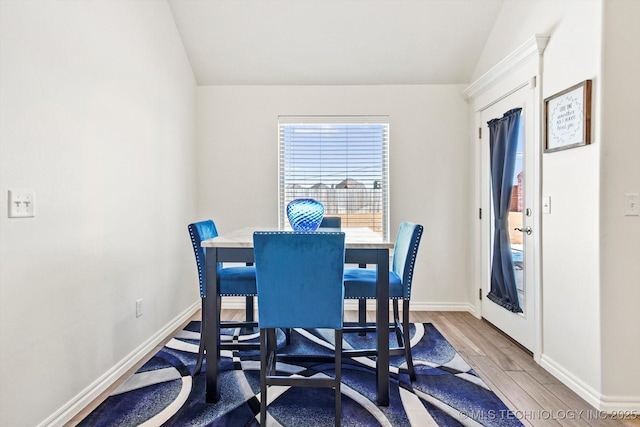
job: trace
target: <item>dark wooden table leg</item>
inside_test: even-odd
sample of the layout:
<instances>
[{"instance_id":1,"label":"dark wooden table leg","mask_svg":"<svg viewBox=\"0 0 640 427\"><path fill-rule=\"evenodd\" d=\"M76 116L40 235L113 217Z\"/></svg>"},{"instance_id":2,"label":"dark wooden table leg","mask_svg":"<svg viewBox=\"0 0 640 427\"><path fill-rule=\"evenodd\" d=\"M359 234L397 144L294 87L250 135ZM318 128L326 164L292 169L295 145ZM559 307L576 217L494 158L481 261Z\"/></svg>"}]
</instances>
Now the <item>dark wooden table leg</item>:
<instances>
[{"instance_id":1,"label":"dark wooden table leg","mask_svg":"<svg viewBox=\"0 0 640 427\"><path fill-rule=\"evenodd\" d=\"M380 406L389 406L389 297L389 253L388 249L381 249L377 251L377 287L376 310L377 353L376 364L377 390L377 404Z\"/></svg>"}]
</instances>

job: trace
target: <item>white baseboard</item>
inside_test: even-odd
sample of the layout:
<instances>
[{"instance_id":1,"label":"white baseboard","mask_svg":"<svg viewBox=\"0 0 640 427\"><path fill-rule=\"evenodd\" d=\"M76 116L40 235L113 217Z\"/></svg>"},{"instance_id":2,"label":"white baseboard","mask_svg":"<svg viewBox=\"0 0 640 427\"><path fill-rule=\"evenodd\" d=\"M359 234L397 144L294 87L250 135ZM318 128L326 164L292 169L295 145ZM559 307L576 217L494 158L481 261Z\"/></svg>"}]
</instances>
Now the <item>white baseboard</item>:
<instances>
[{"instance_id":1,"label":"white baseboard","mask_svg":"<svg viewBox=\"0 0 640 427\"><path fill-rule=\"evenodd\" d=\"M245 309L245 304L246 298L244 297L226 297L222 298L221 308L224 309Z\"/></svg>"},{"instance_id":2,"label":"white baseboard","mask_svg":"<svg viewBox=\"0 0 640 427\"><path fill-rule=\"evenodd\" d=\"M614 414L618 413L622 414L627 413L636 415L640 414L640 396L607 396L600 393L592 387L586 384L562 366L547 356L543 354L540 360L540 365L595 408L600 411Z\"/></svg>"},{"instance_id":3,"label":"white baseboard","mask_svg":"<svg viewBox=\"0 0 640 427\"><path fill-rule=\"evenodd\" d=\"M420 311L459 311L468 312L475 316L476 314L475 306L468 303L449 302L433 303L421 302L412 300L410 305L411 310ZM222 301L222 309L245 309L245 297L225 297ZM357 300L345 300L344 306L345 310L357 310L358 306ZM367 310L375 310L375 300L367 300Z\"/></svg>"},{"instance_id":4,"label":"white baseboard","mask_svg":"<svg viewBox=\"0 0 640 427\"><path fill-rule=\"evenodd\" d=\"M96 380L45 420L39 424L39 427L62 426L69 421L77 414L105 391L121 377L154 349L159 344L167 338L179 327L197 312L200 308L200 299L180 314L129 354L112 368Z\"/></svg>"},{"instance_id":5,"label":"white baseboard","mask_svg":"<svg viewBox=\"0 0 640 427\"><path fill-rule=\"evenodd\" d=\"M471 303L450 302L428 303L427 302L411 301L410 306L411 310L420 311L457 311L468 312L475 316L476 312L475 308Z\"/></svg>"},{"instance_id":6,"label":"white baseboard","mask_svg":"<svg viewBox=\"0 0 640 427\"><path fill-rule=\"evenodd\" d=\"M562 366L546 355L542 353L540 360L540 365L555 377L594 407L594 408L599 409L600 395L595 389L588 385Z\"/></svg>"},{"instance_id":7,"label":"white baseboard","mask_svg":"<svg viewBox=\"0 0 640 427\"><path fill-rule=\"evenodd\" d=\"M625 414L630 415L634 415L636 418L640 416L640 396L613 396L601 395L600 400L600 410L612 414L619 413L621 416Z\"/></svg>"},{"instance_id":8,"label":"white baseboard","mask_svg":"<svg viewBox=\"0 0 640 427\"><path fill-rule=\"evenodd\" d=\"M599 408L601 411L614 414L619 413L620 417L624 415L637 417L640 416L640 396L611 396L601 395L600 404Z\"/></svg>"}]
</instances>

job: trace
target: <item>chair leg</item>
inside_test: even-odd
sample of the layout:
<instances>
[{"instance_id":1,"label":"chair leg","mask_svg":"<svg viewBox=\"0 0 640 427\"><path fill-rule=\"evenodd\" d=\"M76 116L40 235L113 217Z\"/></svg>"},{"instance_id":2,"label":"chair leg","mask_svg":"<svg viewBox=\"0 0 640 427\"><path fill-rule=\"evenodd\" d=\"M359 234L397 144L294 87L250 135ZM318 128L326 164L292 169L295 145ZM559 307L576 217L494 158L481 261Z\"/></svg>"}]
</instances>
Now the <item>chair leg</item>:
<instances>
[{"instance_id":1,"label":"chair leg","mask_svg":"<svg viewBox=\"0 0 640 427\"><path fill-rule=\"evenodd\" d=\"M246 296L245 313L245 318L247 322L254 322L254 296ZM254 263L248 262L247 261L246 266L252 266L253 264Z\"/></svg>"},{"instance_id":2,"label":"chair leg","mask_svg":"<svg viewBox=\"0 0 640 427\"><path fill-rule=\"evenodd\" d=\"M398 301L397 299L393 299L393 310L394 324L394 328L396 335L397 342L399 347L403 347L403 341L401 329L401 325L399 319L399 312ZM404 311L403 309L403 313L404 315Z\"/></svg>"},{"instance_id":3,"label":"chair leg","mask_svg":"<svg viewBox=\"0 0 640 427\"><path fill-rule=\"evenodd\" d=\"M360 327L365 327L366 325L366 299L359 299L358 302L358 323ZM359 336L366 336L366 331L361 331L360 333L359 331Z\"/></svg>"},{"instance_id":4,"label":"chair leg","mask_svg":"<svg viewBox=\"0 0 640 427\"><path fill-rule=\"evenodd\" d=\"M271 328L267 330L267 353L269 358L267 359L269 370L266 375L275 375L276 369L276 351L277 347L276 330L275 328Z\"/></svg>"},{"instance_id":5,"label":"chair leg","mask_svg":"<svg viewBox=\"0 0 640 427\"><path fill-rule=\"evenodd\" d=\"M245 318L246 322L254 322L254 296L246 296L245 307ZM253 328L248 326L242 329L245 332L253 332ZM248 261L245 266L251 266L254 264Z\"/></svg>"},{"instance_id":6,"label":"chair leg","mask_svg":"<svg viewBox=\"0 0 640 427\"><path fill-rule=\"evenodd\" d=\"M254 296L246 296L245 305L245 322L254 322ZM245 334L253 333L254 329L252 326L245 326L241 328L241 332Z\"/></svg>"},{"instance_id":7,"label":"chair leg","mask_svg":"<svg viewBox=\"0 0 640 427\"><path fill-rule=\"evenodd\" d=\"M366 299L360 299L358 300L359 314L359 318L358 322L360 327L365 327L366 325ZM359 263L358 268L367 268L367 264L360 264ZM360 333L359 331L359 336L366 336L366 331L361 331Z\"/></svg>"},{"instance_id":8,"label":"chair leg","mask_svg":"<svg viewBox=\"0 0 640 427\"><path fill-rule=\"evenodd\" d=\"M254 296L246 296L245 311L245 318L247 322L253 322L254 320Z\"/></svg>"},{"instance_id":9,"label":"chair leg","mask_svg":"<svg viewBox=\"0 0 640 427\"><path fill-rule=\"evenodd\" d=\"M205 317L206 319L205 310L206 305L204 298L201 298L201 317L200 340L197 360L196 365L192 374L194 376L200 374L204 356L205 342Z\"/></svg>"},{"instance_id":10,"label":"chair leg","mask_svg":"<svg viewBox=\"0 0 640 427\"><path fill-rule=\"evenodd\" d=\"M266 423L267 394L267 364L268 356L267 333L266 329L260 329L260 394L261 398L260 407L260 425L265 427Z\"/></svg>"},{"instance_id":11,"label":"chair leg","mask_svg":"<svg viewBox=\"0 0 640 427\"><path fill-rule=\"evenodd\" d=\"M405 356L409 373L410 378L411 382L416 380L416 375L413 363L409 331L410 326L409 317L409 300L403 300L403 330L404 340Z\"/></svg>"},{"instance_id":12,"label":"chair leg","mask_svg":"<svg viewBox=\"0 0 640 427\"><path fill-rule=\"evenodd\" d=\"M342 330L335 330L335 426L339 427L341 423L341 371L342 349L342 344L343 334Z\"/></svg>"}]
</instances>

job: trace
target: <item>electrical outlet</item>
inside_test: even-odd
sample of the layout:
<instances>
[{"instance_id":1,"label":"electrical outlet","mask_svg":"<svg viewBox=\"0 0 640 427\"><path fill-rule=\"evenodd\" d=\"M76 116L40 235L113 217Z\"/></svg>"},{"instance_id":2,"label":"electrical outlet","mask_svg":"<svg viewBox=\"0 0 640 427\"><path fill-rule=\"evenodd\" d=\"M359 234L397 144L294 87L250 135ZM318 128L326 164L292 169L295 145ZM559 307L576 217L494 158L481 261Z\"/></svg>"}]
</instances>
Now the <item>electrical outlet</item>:
<instances>
[{"instance_id":1,"label":"electrical outlet","mask_svg":"<svg viewBox=\"0 0 640 427\"><path fill-rule=\"evenodd\" d=\"M137 301L136 299L136 318L138 318L142 316L142 299L138 299Z\"/></svg>"},{"instance_id":2,"label":"electrical outlet","mask_svg":"<svg viewBox=\"0 0 640 427\"><path fill-rule=\"evenodd\" d=\"M33 190L25 189L8 190L8 218L35 217L35 194Z\"/></svg>"}]
</instances>

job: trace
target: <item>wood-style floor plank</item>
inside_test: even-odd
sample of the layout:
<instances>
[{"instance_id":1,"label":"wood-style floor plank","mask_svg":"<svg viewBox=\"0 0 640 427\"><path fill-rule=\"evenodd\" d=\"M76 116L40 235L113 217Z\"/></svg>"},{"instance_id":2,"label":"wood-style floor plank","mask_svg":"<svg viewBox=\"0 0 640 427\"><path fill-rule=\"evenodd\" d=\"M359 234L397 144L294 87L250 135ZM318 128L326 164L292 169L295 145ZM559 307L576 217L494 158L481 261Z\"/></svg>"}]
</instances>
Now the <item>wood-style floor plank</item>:
<instances>
[{"instance_id":1,"label":"wood-style floor plank","mask_svg":"<svg viewBox=\"0 0 640 427\"><path fill-rule=\"evenodd\" d=\"M482 349L475 345L474 342L468 339L463 331L462 331L450 320L450 316L448 316L444 313L434 313L432 317L433 319L432 323L436 326L439 331L454 347L463 357L473 355L485 355ZM421 321L412 319L412 321Z\"/></svg>"},{"instance_id":2,"label":"wood-style floor plank","mask_svg":"<svg viewBox=\"0 0 640 427\"><path fill-rule=\"evenodd\" d=\"M577 419L576 414L572 408L551 394L547 388L536 380L529 372L521 371L512 371L507 373L517 384L544 409L538 413L532 412L528 414L523 414L523 416L528 415L532 417L544 418L545 417L562 419L562 425L580 427L585 426L585 420Z\"/></svg>"},{"instance_id":3,"label":"wood-style floor plank","mask_svg":"<svg viewBox=\"0 0 640 427\"><path fill-rule=\"evenodd\" d=\"M520 384L513 380L506 371L505 371L488 356L473 356L472 359L478 368L477 371L481 378L485 377L490 378L492 383L498 388L493 391L500 390L501 394L508 397L508 400L515 406L511 408L517 418L521 418L529 421L536 426L559 426L560 424L554 420L536 419L535 415L527 416L529 413L533 414L542 413L543 407L522 388Z\"/></svg>"},{"instance_id":4,"label":"wood-style floor plank","mask_svg":"<svg viewBox=\"0 0 640 427\"><path fill-rule=\"evenodd\" d=\"M475 326L468 322L472 319L477 320L471 316L462 316L468 313L452 313L452 317L458 328L464 333L466 338L471 341L484 352L483 353L490 357L492 361L505 371L522 369L507 354L503 352L501 347L496 345L494 341L498 341L504 347L506 339L494 340L489 340L479 332L480 325Z\"/></svg>"},{"instance_id":5,"label":"wood-style floor plank","mask_svg":"<svg viewBox=\"0 0 640 427\"><path fill-rule=\"evenodd\" d=\"M506 354L510 356L512 360L520 366L523 370L528 372L537 379L536 380L542 384L561 384L559 380L545 370L533 360L533 357L527 352L523 351L518 347L514 346L514 347L502 349Z\"/></svg>"}]
</instances>

